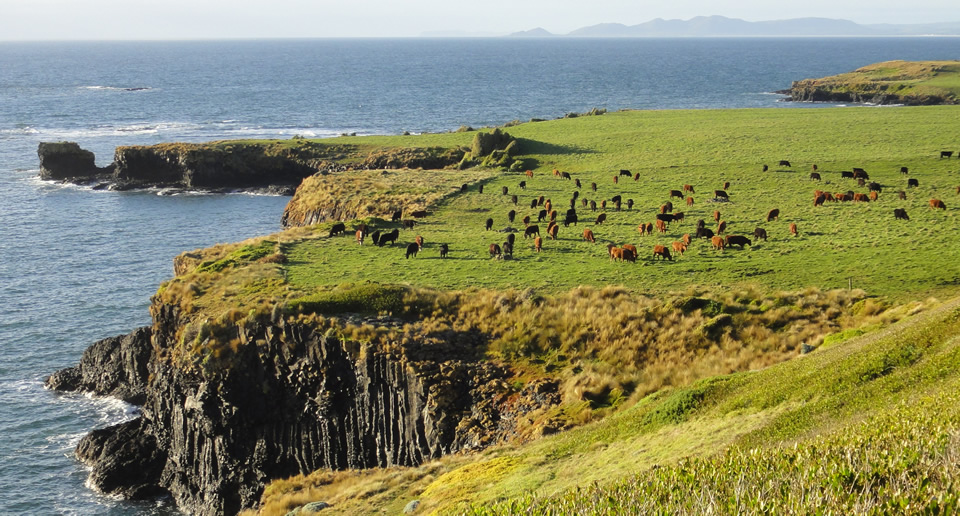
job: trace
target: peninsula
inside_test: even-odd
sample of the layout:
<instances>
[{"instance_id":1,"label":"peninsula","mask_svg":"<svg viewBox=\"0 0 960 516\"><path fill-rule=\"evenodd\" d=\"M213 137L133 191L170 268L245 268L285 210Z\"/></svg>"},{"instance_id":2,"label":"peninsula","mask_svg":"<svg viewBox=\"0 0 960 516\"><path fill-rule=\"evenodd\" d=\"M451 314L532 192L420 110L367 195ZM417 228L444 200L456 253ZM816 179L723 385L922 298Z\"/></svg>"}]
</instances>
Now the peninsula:
<instances>
[{"instance_id":1,"label":"peninsula","mask_svg":"<svg viewBox=\"0 0 960 516\"><path fill-rule=\"evenodd\" d=\"M862 67L852 72L816 79L806 79L794 82L790 89L782 92L790 95L790 100L804 102L847 102L871 104L931 105L940 104L957 104L960 100L960 61L889 61Z\"/></svg>"}]
</instances>

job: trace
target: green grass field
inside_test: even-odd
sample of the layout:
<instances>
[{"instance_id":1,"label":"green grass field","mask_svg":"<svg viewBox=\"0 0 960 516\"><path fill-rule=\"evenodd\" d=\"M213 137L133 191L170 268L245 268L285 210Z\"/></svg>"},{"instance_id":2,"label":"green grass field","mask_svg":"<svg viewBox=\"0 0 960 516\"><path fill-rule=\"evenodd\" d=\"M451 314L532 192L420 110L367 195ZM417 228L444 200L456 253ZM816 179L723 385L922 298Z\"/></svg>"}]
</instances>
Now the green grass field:
<instances>
[{"instance_id":1,"label":"green grass field","mask_svg":"<svg viewBox=\"0 0 960 516\"><path fill-rule=\"evenodd\" d=\"M457 289L473 286L495 288L528 287L557 292L581 285L621 284L639 292L664 293L695 285L713 288L752 284L775 289L856 287L872 294L904 299L953 289L960 281L960 246L945 245L960 233L956 187L960 184L959 161L938 158L940 149L960 149L958 111L950 107L901 109L795 109L627 112L527 124L509 128L511 134L522 139L522 157L537 165L532 179L510 172L485 181L482 195L473 183L466 194L449 194L412 230L403 230L398 244L389 247L357 246L351 236L313 239L287 248L287 278L293 286L307 290L344 282L373 281ZM578 203L579 225L560 228L557 242L547 238L542 221L543 253L534 253L532 239L522 239L524 215L536 220L540 208L530 209L530 200L541 195L552 200L561 220L576 187L552 175L555 167L582 180L581 197L599 202L617 195L635 202L633 209L591 211ZM685 255L663 264L652 260L653 245L669 245L686 233L694 234L698 218L715 230L714 209L727 222L728 234L752 235L754 228L765 227L770 237L741 250L714 251L706 239L694 243ZM813 204L813 190L868 192L851 179L840 179L840 170L862 167L884 188L878 202ZM641 237L636 229L639 223L651 222L670 192L686 184L695 186L694 206L674 198L674 209L685 214L684 222L671 224L667 233ZM514 260L490 260L489 243L502 244L507 234L483 230L486 218L493 218L495 231L508 227L520 230ZM609 262L606 244L636 244L640 257L636 264ZM463 144L464 134L423 136L425 145ZM405 260L403 248L419 234L427 243L419 257ZM729 203L712 203L713 192L729 181ZM639 180L612 181L620 168L641 174ZM385 145L418 137L375 137L367 143ZM944 199L948 210L932 210L927 206L930 198ZM893 220L893 208L906 208L910 222ZM599 241L593 245L582 239L583 228L591 228ZM441 242L450 245L450 258L442 261L437 250ZM517 206L500 193L502 186L520 197ZM809 180L812 165L817 163L823 182ZM767 212L778 207L781 219L766 223ZM593 224L601 211L608 216L604 225ZM798 224L798 238L788 233L789 223ZM919 188L907 188L907 177L919 180ZM517 220L510 225L506 214L515 208ZM776 166L780 159L790 160L792 168ZM380 223L378 227L390 230L400 224ZM907 192L906 201L896 199L899 189ZM908 177L898 173L902 165L910 168ZM442 174L467 175L450 169ZM517 187L525 179L527 189Z\"/></svg>"}]
</instances>

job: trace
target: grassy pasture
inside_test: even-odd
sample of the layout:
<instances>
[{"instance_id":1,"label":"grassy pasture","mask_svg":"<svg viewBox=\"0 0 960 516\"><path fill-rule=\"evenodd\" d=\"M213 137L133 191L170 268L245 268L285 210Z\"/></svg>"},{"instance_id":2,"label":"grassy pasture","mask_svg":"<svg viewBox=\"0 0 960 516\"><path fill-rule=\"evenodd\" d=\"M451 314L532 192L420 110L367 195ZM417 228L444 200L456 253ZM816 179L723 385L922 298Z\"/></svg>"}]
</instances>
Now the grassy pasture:
<instances>
[{"instance_id":1,"label":"grassy pasture","mask_svg":"<svg viewBox=\"0 0 960 516\"><path fill-rule=\"evenodd\" d=\"M509 133L522 140L521 157L533 165L534 178L507 172L483 181L485 193L479 194L474 182L467 193L445 195L413 230L402 230L398 244L383 248L356 245L351 236L327 238L321 226L315 238L287 247L286 278L292 287L306 290L348 282L374 281L451 289L471 287L508 288L532 287L554 293L582 285L620 284L638 292L659 293L677 291L693 285L709 288L749 285L778 289L854 287L899 300L954 290L960 279L960 246L948 244L960 234L956 188L960 183L960 161L938 158L940 149L960 150L960 118L955 107L914 108L866 108L661 111L627 112L525 124L509 128ZM578 208L579 225L560 228L557 242L546 237L546 222L540 223L544 252L534 253L532 240L522 238L524 215L536 220L540 208L530 209L530 200L541 195L551 199L561 221L575 185L551 175L554 168L570 173L584 184L579 197L600 202L619 194L625 199L622 211ZM715 230L714 209L727 223L727 233L750 236L756 227L766 228L770 239L717 253L705 240L695 241L685 255L666 263L652 260L653 244L667 245L694 230L698 218ZM840 170L862 167L884 188L877 202L813 204L813 190L868 192L851 179L841 179ZM686 184L695 186L694 206L673 198L675 211L685 212L685 221L671 224L667 233L641 237L636 228L640 222L652 222L670 192ZM463 145L465 133L439 135L339 138L339 144L392 145ZM519 230L514 260L491 260L488 245L505 242L506 233L483 230L486 218L493 218L495 231L508 227ZM635 244L641 253L637 264L610 262L606 244ZM418 258L404 259L404 249L419 233L427 243ZM712 202L713 190L718 189L729 180L730 203ZM621 168L641 175L638 181L624 177L615 185L612 179ZM906 208L910 222L893 220L893 208ZM592 245L581 238L583 228L591 228L599 241ZM440 260L437 249L442 242L450 245L450 259ZM944 199L947 210L930 210L930 198ZM766 213L776 207L782 212L779 221L765 222ZM520 198L516 207L500 192L503 186ZM823 182L810 181L811 164L818 165ZM437 172L470 181L468 173L450 170ZM603 210L608 221L596 226L593 219ZM799 237L788 234L789 223L798 224ZM388 230L400 225L381 221L375 227ZM919 180L918 188L906 188L907 177ZM516 222L509 224L506 212L516 209ZM897 200L897 190L907 191L907 201ZM792 168L776 166L780 159L790 160ZM635 200L633 210L626 210L626 198ZM900 166L910 167L909 176L899 174ZM350 182L350 172L337 179ZM525 179L526 191L517 187Z\"/></svg>"}]
</instances>

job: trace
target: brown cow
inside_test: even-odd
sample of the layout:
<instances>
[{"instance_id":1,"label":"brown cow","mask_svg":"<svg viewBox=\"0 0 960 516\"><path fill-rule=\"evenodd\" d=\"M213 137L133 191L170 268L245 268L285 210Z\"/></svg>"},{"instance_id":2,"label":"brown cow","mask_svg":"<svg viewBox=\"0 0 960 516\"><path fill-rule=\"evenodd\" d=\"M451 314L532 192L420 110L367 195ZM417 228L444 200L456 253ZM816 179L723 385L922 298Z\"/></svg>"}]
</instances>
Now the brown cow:
<instances>
[{"instance_id":1,"label":"brown cow","mask_svg":"<svg viewBox=\"0 0 960 516\"><path fill-rule=\"evenodd\" d=\"M682 240L684 244L689 245L691 244L692 240L691 236L687 233L682 236L681 240Z\"/></svg>"},{"instance_id":2,"label":"brown cow","mask_svg":"<svg viewBox=\"0 0 960 516\"><path fill-rule=\"evenodd\" d=\"M600 206L602 210L605 210L607 206L607 202L606 200L602 200Z\"/></svg>"},{"instance_id":3,"label":"brown cow","mask_svg":"<svg viewBox=\"0 0 960 516\"><path fill-rule=\"evenodd\" d=\"M683 242L679 241L675 241L673 242L672 243L672 247L674 251L675 252L682 256L685 251L688 245Z\"/></svg>"},{"instance_id":4,"label":"brown cow","mask_svg":"<svg viewBox=\"0 0 960 516\"><path fill-rule=\"evenodd\" d=\"M869 199L873 201L877 201L878 199L878 195L876 191L870 191L869 194Z\"/></svg>"},{"instance_id":5,"label":"brown cow","mask_svg":"<svg viewBox=\"0 0 960 516\"><path fill-rule=\"evenodd\" d=\"M549 199L545 201L544 205L544 209L548 212L550 212L552 208L552 203Z\"/></svg>"},{"instance_id":6,"label":"brown cow","mask_svg":"<svg viewBox=\"0 0 960 516\"><path fill-rule=\"evenodd\" d=\"M553 210L551 211L550 212L550 218L549 216L550 221L555 221L557 217L558 213L557 210Z\"/></svg>"},{"instance_id":7,"label":"brown cow","mask_svg":"<svg viewBox=\"0 0 960 516\"><path fill-rule=\"evenodd\" d=\"M960 194L960 185L958 185L956 189L956 192L959 196Z\"/></svg>"},{"instance_id":8,"label":"brown cow","mask_svg":"<svg viewBox=\"0 0 960 516\"><path fill-rule=\"evenodd\" d=\"M611 260L611 261L616 260L622 260L622 249L617 247L612 244L608 244L608 254Z\"/></svg>"},{"instance_id":9,"label":"brown cow","mask_svg":"<svg viewBox=\"0 0 960 516\"><path fill-rule=\"evenodd\" d=\"M423 238L420 234L415 237L415 242L418 247L418 250L422 250L423 244Z\"/></svg>"},{"instance_id":10,"label":"brown cow","mask_svg":"<svg viewBox=\"0 0 960 516\"><path fill-rule=\"evenodd\" d=\"M615 176L617 175L613 176L613 181L616 185L618 182L618 177L620 176Z\"/></svg>"},{"instance_id":11,"label":"brown cow","mask_svg":"<svg viewBox=\"0 0 960 516\"><path fill-rule=\"evenodd\" d=\"M791 234L795 237L798 236L798 231L796 223L791 223L789 226L789 230Z\"/></svg>"},{"instance_id":12,"label":"brown cow","mask_svg":"<svg viewBox=\"0 0 960 516\"><path fill-rule=\"evenodd\" d=\"M489 253L492 258L502 259L502 252L501 247L497 244L490 244L489 249Z\"/></svg>"},{"instance_id":13,"label":"brown cow","mask_svg":"<svg viewBox=\"0 0 960 516\"><path fill-rule=\"evenodd\" d=\"M836 202L837 200L832 194L828 192L824 192L823 194L825 198L825 200L833 202Z\"/></svg>"},{"instance_id":14,"label":"brown cow","mask_svg":"<svg viewBox=\"0 0 960 516\"><path fill-rule=\"evenodd\" d=\"M684 195L681 191L677 190L670 190L669 195L670 198L677 197L683 199Z\"/></svg>"},{"instance_id":15,"label":"brown cow","mask_svg":"<svg viewBox=\"0 0 960 516\"><path fill-rule=\"evenodd\" d=\"M355 235L357 243L361 245L363 244L364 237L365 235L363 230L357 230Z\"/></svg>"},{"instance_id":16,"label":"brown cow","mask_svg":"<svg viewBox=\"0 0 960 516\"><path fill-rule=\"evenodd\" d=\"M635 261L635 259L638 255L638 251L637 249L634 245L630 244L625 244L621 247L625 250L623 251L628 251L632 253L633 259L629 260L631 261Z\"/></svg>"},{"instance_id":17,"label":"brown cow","mask_svg":"<svg viewBox=\"0 0 960 516\"><path fill-rule=\"evenodd\" d=\"M534 240L535 250L537 252L541 252L542 248L542 239L540 236L536 236Z\"/></svg>"},{"instance_id":18,"label":"brown cow","mask_svg":"<svg viewBox=\"0 0 960 516\"><path fill-rule=\"evenodd\" d=\"M673 221L683 221L685 216L683 212L676 212L674 213L673 214Z\"/></svg>"},{"instance_id":19,"label":"brown cow","mask_svg":"<svg viewBox=\"0 0 960 516\"><path fill-rule=\"evenodd\" d=\"M641 223L638 227L637 229L641 236L645 236L647 234L646 231L646 225L645 223Z\"/></svg>"},{"instance_id":20,"label":"brown cow","mask_svg":"<svg viewBox=\"0 0 960 516\"><path fill-rule=\"evenodd\" d=\"M638 181L640 177L640 173L638 172L639 173L635 173L634 178L633 176L634 181Z\"/></svg>"},{"instance_id":21,"label":"brown cow","mask_svg":"<svg viewBox=\"0 0 960 516\"><path fill-rule=\"evenodd\" d=\"M525 173L528 178L532 178L534 175L534 174L532 170L527 170Z\"/></svg>"},{"instance_id":22,"label":"brown cow","mask_svg":"<svg viewBox=\"0 0 960 516\"><path fill-rule=\"evenodd\" d=\"M597 184L594 182L592 182L591 185L592 191L596 192L597 190Z\"/></svg>"},{"instance_id":23,"label":"brown cow","mask_svg":"<svg viewBox=\"0 0 960 516\"><path fill-rule=\"evenodd\" d=\"M778 220L779 218L779 213L780 215L779 209L773 209L768 212L767 218L767 222L769 222L773 220Z\"/></svg>"},{"instance_id":24,"label":"brown cow","mask_svg":"<svg viewBox=\"0 0 960 516\"><path fill-rule=\"evenodd\" d=\"M905 191L901 190L902 191L898 191L898 199L902 200L906 200L907 198ZM958 187L958 192L960 192L960 187Z\"/></svg>"},{"instance_id":25,"label":"brown cow","mask_svg":"<svg viewBox=\"0 0 960 516\"><path fill-rule=\"evenodd\" d=\"M560 171L558 169L554 169L553 171L553 175L557 177L561 176L560 175Z\"/></svg>"},{"instance_id":26,"label":"brown cow","mask_svg":"<svg viewBox=\"0 0 960 516\"><path fill-rule=\"evenodd\" d=\"M692 197L687 197L686 199L686 203L688 206L692 206L694 203L694 198Z\"/></svg>"},{"instance_id":27,"label":"brown cow","mask_svg":"<svg viewBox=\"0 0 960 516\"><path fill-rule=\"evenodd\" d=\"M715 210L713 214L713 218L717 221L719 222L721 214L720 214L719 210Z\"/></svg>"},{"instance_id":28,"label":"brown cow","mask_svg":"<svg viewBox=\"0 0 960 516\"><path fill-rule=\"evenodd\" d=\"M684 193L685 192L695 193L694 188L692 185L688 184L684 184L683 189Z\"/></svg>"},{"instance_id":29,"label":"brown cow","mask_svg":"<svg viewBox=\"0 0 960 516\"><path fill-rule=\"evenodd\" d=\"M718 250L722 252L725 246L725 241L722 237L718 236L713 236L711 239L713 249Z\"/></svg>"},{"instance_id":30,"label":"brown cow","mask_svg":"<svg viewBox=\"0 0 960 516\"><path fill-rule=\"evenodd\" d=\"M595 243L595 237L593 233L590 229L584 229L583 234L584 241L585 240L589 242L594 243Z\"/></svg>"},{"instance_id":31,"label":"brown cow","mask_svg":"<svg viewBox=\"0 0 960 516\"><path fill-rule=\"evenodd\" d=\"M654 261L658 256L664 260L668 260L672 261L672 257L666 247L662 245L654 245L653 254Z\"/></svg>"},{"instance_id":32,"label":"brown cow","mask_svg":"<svg viewBox=\"0 0 960 516\"><path fill-rule=\"evenodd\" d=\"M853 202L869 202L870 198L865 194L859 193L854 193L853 198L852 197Z\"/></svg>"},{"instance_id":33,"label":"brown cow","mask_svg":"<svg viewBox=\"0 0 960 516\"><path fill-rule=\"evenodd\" d=\"M667 228L666 223L662 220L657 218L656 222L656 226L657 230L661 233L665 233L667 232Z\"/></svg>"},{"instance_id":34,"label":"brown cow","mask_svg":"<svg viewBox=\"0 0 960 516\"><path fill-rule=\"evenodd\" d=\"M556 240L557 238L558 230L559 226L555 224L549 228L548 229L548 235L551 239Z\"/></svg>"},{"instance_id":35,"label":"brown cow","mask_svg":"<svg viewBox=\"0 0 960 516\"><path fill-rule=\"evenodd\" d=\"M606 219L606 213L602 213L596 217L595 225L601 225Z\"/></svg>"},{"instance_id":36,"label":"brown cow","mask_svg":"<svg viewBox=\"0 0 960 516\"><path fill-rule=\"evenodd\" d=\"M723 235L725 231L727 226L726 221L719 221L718 224L716 232L717 235Z\"/></svg>"},{"instance_id":37,"label":"brown cow","mask_svg":"<svg viewBox=\"0 0 960 516\"><path fill-rule=\"evenodd\" d=\"M929 204L930 208L933 209L946 209L943 201L938 199L930 199Z\"/></svg>"},{"instance_id":38,"label":"brown cow","mask_svg":"<svg viewBox=\"0 0 960 516\"><path fill-rule=\"evenodd\" d=\"M629 261L635 263L637 254L636 255L635 248L631 245L625 245L621 250L621 259L624 261ZM629 249L633 248L634 250Z\"/></svg>"},{"instance_id":39,"label":"brown cow","mask_svg":"<svg viewBox=\"0 0 960 516\"><path fill-rule=\"evenodd\" d=\"M543 205L545 201L545 197L542 195L537 198L537 204L538 206L542 206Z\"/></svg>"},{"instance_id":40,"label":"brown cow","mask_svg":"<svg viewBox=\"0 0 960 516\"><path fill-rule=\"evenodd\" d=\"M728 181L727 181L723 183L723 187L722 190L728 190L730 186L730 182Z\"/></svg>"}]
</instances>

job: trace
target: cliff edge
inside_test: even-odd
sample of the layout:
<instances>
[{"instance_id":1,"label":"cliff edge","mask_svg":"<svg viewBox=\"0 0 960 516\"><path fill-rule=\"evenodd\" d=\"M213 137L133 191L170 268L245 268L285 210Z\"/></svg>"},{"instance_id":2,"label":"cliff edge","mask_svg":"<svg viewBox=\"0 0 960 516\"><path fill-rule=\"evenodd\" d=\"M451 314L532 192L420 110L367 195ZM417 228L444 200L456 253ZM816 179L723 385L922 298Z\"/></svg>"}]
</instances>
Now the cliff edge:
<instances>
[{"instance_id":1,"label":"cliff edge","mask_svg":"<svg viewBox=\"0 0 960 516\"><path fill-rule=\"evenodd\" d=\"M845 102L875 104L931 105L956 104L960 101L960 61L888 61L863 67L848 73L816 79L805 79L793 82L791 88L783 92L790 95L790 101L809 102Z\"/></svg>"}]
</instances>

